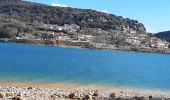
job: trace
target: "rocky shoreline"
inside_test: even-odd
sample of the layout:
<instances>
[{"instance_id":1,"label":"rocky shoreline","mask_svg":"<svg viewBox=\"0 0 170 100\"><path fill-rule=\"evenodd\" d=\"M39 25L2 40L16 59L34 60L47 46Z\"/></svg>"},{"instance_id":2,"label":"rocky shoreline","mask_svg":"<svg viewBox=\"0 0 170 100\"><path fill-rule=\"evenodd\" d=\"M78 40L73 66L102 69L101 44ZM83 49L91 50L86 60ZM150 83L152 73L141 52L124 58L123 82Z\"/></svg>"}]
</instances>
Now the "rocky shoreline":
<instances>
[{"instance_id":1,"label":"rocky shoreline","mask_svg":"<svg viewBox=\"0 0 170 100\"><path fill-rule=\"evenodd\" d=\"M40 46L48 46L57 47L72 48L78 48L87 49L102 50L111 50L124 51L139 52L146 53L150 53L165 54L170 54L170 49L161 49L163 50L159 49L155 49L157 48L153 49L155 48L149 49L136 48L130 47L123 47L107 48L102 47L104 48L93 47L89 47L79 46L70 45L60 44L61 45L53 44L48 44L40 42L37 42L29 40L30 41L26 40L28 41L25 40L25 42L19 41L12 41L7 39L3 40L5 39L0 39L0 42L3 43L10 43L25 44L30 44Z\"/></svg>"},{"instance_id":2,"label":"rocky shoreline","mask_svg":"<svg viewBox=\"0 0 170 100\"><path fill-rule=\"evenodd\" d=\"M58 89L53 89L43 88L25 87L11 87L5 86L7 87L0 87L0 100L170 100L170 96L168 94L166 95L156 95L152 96L152 94L148 94L138 93L134 94L125 92L124 91L118 92L105 91L93 90L82 90Z\"/></svg>"}]
</instances>

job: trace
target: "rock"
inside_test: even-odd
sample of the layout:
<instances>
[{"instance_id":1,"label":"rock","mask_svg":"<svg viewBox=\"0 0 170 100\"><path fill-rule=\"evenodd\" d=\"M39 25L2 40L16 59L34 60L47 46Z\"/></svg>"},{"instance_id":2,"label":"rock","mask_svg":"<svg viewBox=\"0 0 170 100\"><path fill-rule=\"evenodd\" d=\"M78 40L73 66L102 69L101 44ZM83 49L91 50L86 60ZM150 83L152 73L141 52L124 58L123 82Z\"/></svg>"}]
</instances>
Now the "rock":
<instances>
[{"instance_id":1,"label":"rock","mask_svg":"<svg viewBox=\"0 0 170 100\"><path fill-rule=\"evenodd\" d=\"M69 94L69 98L72 99L74 99L75 94L74 93L70 93L72 94Z\"/></svg>"},{"instance_id":2,"label":"rock","mask_svg":"<svg viewBox=\"0 0 170 100\"><path fill-rule=\"evenodd\" d=\"M11 97L15 95L12 93L6 93L6 96L9 97L10 96Z\"/></svg>"},{"instance_id":3,"label":"rock","mask_svg":"<svg viewBox=\"0 0 170 100\"><path fill-rule=\"evenodd\" d=\"M5 96L4 93L0 93L0 98L3 98Z\"/></svg>"},{"instance_id":4,"label":"rock","mask_svg":"<svg viewBox=\"0 0 170 100\"><path fill-rule=\"evenodd\" d=\"M151 95L147 98L150 100L152 100L153 97Z\"/></svg>"},{"instance_id":5,"label":"rock","mask_svg":"<svg viewBox=\"0 0 170 100\"><path fill-rule=\"evenodd\" d=\"M99 95L98 92L96 92L92 95L94 96L98 96Z\"/></svg>"},{"instance_id":6,"label":"rock","mask_svg":"<svg viewBox=\"0 0 170 100\"><path fill-rule=\"evenodd\" d=\"M92 96L90 95L85 95L85 99L90 100L92 100Z\"/></svg>"},{"instance_id":7,"label":"rock","mask_svg":"<svg viewBox=\"0 0 170 100\"><path fill-rule=\"evenodd\" d=\"M113 93L111 95L110 93L110 98L113 99L115 99L116 95L117 94Z\"/></svg>"},{"instance_id":8,"label":"rock","mask_svg":"<svg viewBox=\"0 0 170 100\"><path fill-rule=\"evenodd\" d=\"M54 94L50 96L52 99L56 99L58 96L55 94Z\"/></svg>"},{"instance_id":9,"label":"rock","mask_svg":"<svg viewBox=\"0 0 170 100\"><path fill-rule=\"evenodd\" d=\"M17 96L21 97L21 93L20 92Z\"/></svg>"},{"instance_id":10,"label":"rock","mask_svg":"<svg viewBox=\"0 0 170 100\"><path fill-rule=\"evenodd\" d=\"M145 97L138 97L138 96L133 97L134 100L148 100L148 99L145 99ZM155 99L158 100L158 99ZM149 99L149 100L151 100ZM161 100L161 99L160 100Z\"/></svg>"},{"instance_id":11,"label":"rock","mask_svg":"<svg viewBox=\"0 0 170 100\"><path fill-rule=\"evenodd\" d=\"M60 98L62 98L62 95L60 94L57 96Z\"/></svg>"},{"instance_id":12,"label":"rock","mask_svg":"<svg viewBox=\"0 0 170 100\"><path fill-rule=\"evenodd\" d=\"M29 90L34 89L31 87L26 88Z\"/></svg>"},{"instance_id":13,"label":"rock","mask_svg":"<svg viewBox=\"0 0 170 100\"><path fill-rule=\"evenodd\" d=\"M21 97L17 96L15 97L13 97L12 100L23 100Z\"/></svg>"},{"instance_id":14,"label":"rock","mask_svg":"<svg viewBox=\"0 0 170 100\"><path fill-rule=\"evenodd\" d=\"M81 97L79 97L75 99L79 100L83 100L82 99Z\"/></svg>"},{"instance_id":15,"label":"rock","mask_svg":"<svg viewBox=\"0 0 170 100\"><path fill-rule=\"evenodd\" d=\"M47 95L44 93L40 93L39 96L41 97L45 97Z\"/></svg>"}]
</instances>

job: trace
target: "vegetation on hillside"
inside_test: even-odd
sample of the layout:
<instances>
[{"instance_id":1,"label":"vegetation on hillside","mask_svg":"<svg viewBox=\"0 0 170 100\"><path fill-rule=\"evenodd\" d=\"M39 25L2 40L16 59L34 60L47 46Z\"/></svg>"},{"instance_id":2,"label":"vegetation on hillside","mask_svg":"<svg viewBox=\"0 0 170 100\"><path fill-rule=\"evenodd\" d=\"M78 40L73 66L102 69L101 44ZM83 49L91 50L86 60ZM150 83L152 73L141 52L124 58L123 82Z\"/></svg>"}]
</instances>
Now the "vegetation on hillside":
<instances>
[{"instance_id":1,"label":"vegetation on hillside","mask_svg":"<svg viewBox=\"0 0 170 100\"><path fill-rule=\"evenodd\" d=\"M164 32L160 32L154 35L156 37L161 39L165 39L166 41L170 42L170 31L166 31Z\"/></svg>"},{"instance_id":2,"label":"vegetation on hillside","mask_svg":"<svg viewBox=\"0 0 170 100\"><path fill-rule=\"evenodd\" d=\"M4 14L21 21L32 23L43 22L47 24L56 24L60 25L69 24L76 24L82 27L87 28L100 28L104 30L111 30L109 29L118 30L122 30L123 27L130 28L137 31L143 32L147 31L146 30L143 24L139 23L137 20L133 20L126 18L127 19L120 17L122 16L116 16L112 14L102 13L104 12L99 12L94 10L84 9L79 9L67 7L54 7L46 5L41 4L33 3L28 2L19 0L0 0L0 14Z\"/></svg>"}]
</instances>

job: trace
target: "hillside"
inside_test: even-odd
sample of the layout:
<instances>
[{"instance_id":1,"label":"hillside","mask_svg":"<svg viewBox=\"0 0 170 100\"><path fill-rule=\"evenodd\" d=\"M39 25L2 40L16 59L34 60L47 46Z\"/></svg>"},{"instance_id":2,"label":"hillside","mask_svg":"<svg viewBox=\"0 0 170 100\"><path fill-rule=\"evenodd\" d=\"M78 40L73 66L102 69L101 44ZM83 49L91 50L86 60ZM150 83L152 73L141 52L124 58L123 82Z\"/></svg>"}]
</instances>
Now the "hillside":
<instances>
[{"instance_id":1,"label":"hillside","mask_svg":"<svg viewBox=\"0 0 170 100\"><path fill-rule=\"evenodd\" d=\"M166 41L170 42L170 31L163 31L165 32L160 32L154 35L156 37L161 39L165 39Z\"/></svg>"},{"instance_id":2,"label":"hillside","mask_svg":"<svg viewBox=\"0 0 170 100\"><path fill-rule=\"evenodd\" d=\"M20 0L0 0L0 41L26 43L38 44L58 46L78 47L87 48L100 49L123 50L137 51L154 52L163 52L169 48L169 43L163 40L159 39L155 37L151 33L147 33L144 25L136 20L132 20L128 18L123 18L123 17L88 9L81 9L66 7L55 7L47 5L29 2L24 1Z\"/></svg>"},{"instance_id":3,"label":"hillside","mask_svg":"<svg viewBox=\"0 0 170 100\"><path fill-rule=\"evenodd\" d=\"M108 30L112 29L117 30L123 30L123 28L130 28L137 31L144 32L146 31L144 25L135 20L126 19L119 16L115 16L115 15L98 12L93 10L83 9L70 8L62 7L54 7L41 4L25 2L26 1L16 0L0 0L0 13L17 19L18 20L30 23L35 22L42 22L48 24L55 24L59 25L70 24L76 24L82 27L95 28L100 28L104 30Z\"/></svg>"}]
</instances>

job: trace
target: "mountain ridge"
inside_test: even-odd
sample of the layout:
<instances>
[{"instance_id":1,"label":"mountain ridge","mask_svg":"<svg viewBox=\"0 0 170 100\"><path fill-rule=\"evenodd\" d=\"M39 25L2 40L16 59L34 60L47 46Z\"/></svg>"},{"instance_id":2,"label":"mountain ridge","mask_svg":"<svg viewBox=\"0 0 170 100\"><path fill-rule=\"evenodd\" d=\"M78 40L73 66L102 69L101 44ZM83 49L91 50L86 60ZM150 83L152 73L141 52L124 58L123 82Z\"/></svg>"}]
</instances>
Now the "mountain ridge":
<instances>
[{"instance_id":1,"label":"mountain ridge","mask_svg":"<svg viewBox=\"0 0 170 100\"><path fill-rule=\"evenodd\" d=\"M166 41L170 42L170 30L168 31L159 32L153 35L155 36L155 37L166 40Z\"/></svg>"}]
</instances>

